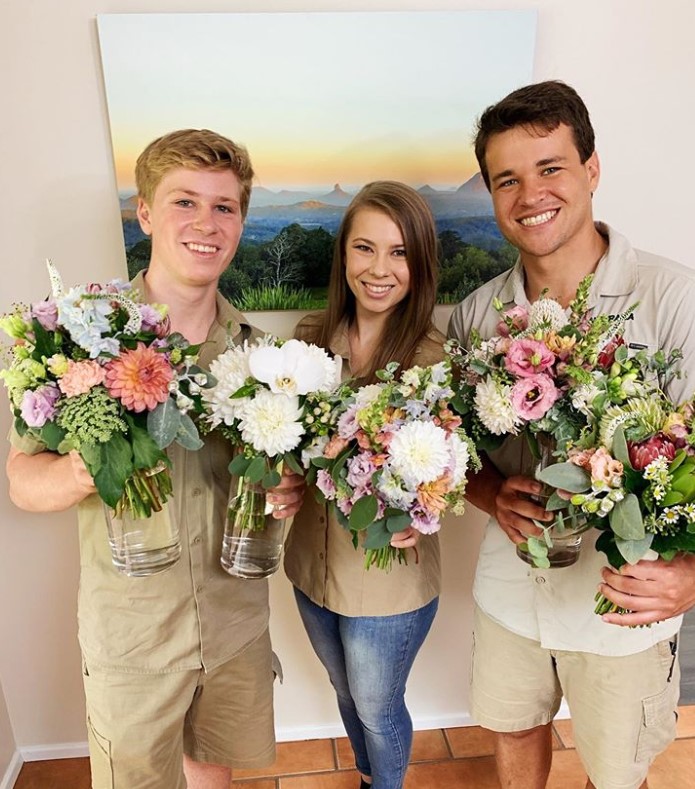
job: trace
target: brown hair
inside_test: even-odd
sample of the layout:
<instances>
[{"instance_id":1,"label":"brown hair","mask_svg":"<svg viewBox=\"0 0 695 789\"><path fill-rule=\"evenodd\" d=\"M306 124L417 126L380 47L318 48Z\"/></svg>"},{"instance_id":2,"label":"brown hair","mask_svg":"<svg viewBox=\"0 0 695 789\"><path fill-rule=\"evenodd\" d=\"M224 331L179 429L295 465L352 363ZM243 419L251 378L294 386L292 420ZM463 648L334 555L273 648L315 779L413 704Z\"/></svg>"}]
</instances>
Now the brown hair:
<instances>
[{"instance_id":1,"label":"brown hair","mask_svg":"<svg viewBox=\"0 0 695 789\"><path fill-rule=\"evenodd\" d=\"M554 80L528 85L512 92L498 103L487 108L480 117L477 126L475 141L475 152L485 184L490 188L489 174L485 159L487 144L492 136L522 125L540 136L553 131L563 124L570 128L582 163L586 162L595 151L595 136L586 105L575 90L561 81Z\"/></svg>"},{"instance_id":2,"label":"brown hair","mask_svg":"<svg viewBox=\"0 0 695 789\"><path fill-rule=\"evenodd\" d=\"M196 170L231 170L239 180L241 188L240 208L243 219L247 214L254 174L249 155L245 147L207 129L186 129L169 133L151 142L138 157L135 169L135 175L138 194L147 204L151 204L156 188L167 173L175 168L184 168Z\"/></svg>"},{"instance_id":3,"label":"brown hair","mask_svg":"<svg viewBox=\"0 0 695 789\"><path fill-rule=\"evenodd\" d=\"M413 365L413 359L418 346L433 327L432 316L436 298L438 264L436 227L429 206L418 192L402 183L394 181L375 181L364 186L348 206L338 231L335 244L328 293L328 306L313 341L326 349L344 319L351 325L355 319L356 303L354 295L347 284L345 272L347 239L356 213L364 208L378 211L389 217L398 227L402 235L410 277L409 291L389 317L371 359L371 363L360 379L360 383L376 382L375 372L391 361L399 361L402 371Z\"/></svg>"}]
</instances>

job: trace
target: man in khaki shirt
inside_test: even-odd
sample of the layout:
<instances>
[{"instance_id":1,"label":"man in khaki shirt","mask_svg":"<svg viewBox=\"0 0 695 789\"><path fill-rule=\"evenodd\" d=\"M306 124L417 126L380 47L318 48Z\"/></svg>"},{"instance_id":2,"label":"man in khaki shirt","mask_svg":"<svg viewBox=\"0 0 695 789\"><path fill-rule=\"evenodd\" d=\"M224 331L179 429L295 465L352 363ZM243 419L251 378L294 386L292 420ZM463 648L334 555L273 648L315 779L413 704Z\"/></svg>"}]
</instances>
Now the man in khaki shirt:
<instances>
[{"instance_id":1,"label":"man in khaki shirt","mask_svg":"<svg viewBox=\"0 0 695 789\"><path fill-rule=\"evenodd\" d=\"M641 581L619 575L611 583L616 590L626 581L637 594L650 595L645 608L619 598L620 604L645 612L616 619L618 623L666 620L649 628L619 628L593 614L593 599L606 558L595 550L588 534L578 562L571 567L546 570L531 568L515 556L515 545L540 532L532 523L553 518L528 497L541 487L527 474L532 465L522 439L511 439L485 459L483 471L469 482L470 499L490 515L475 577L475 642L472 676L472 714L484 726L496 732L496 759L502 786L529 789L545 788L552 758L551 723L564 694L570 707L577 749L589 777L587 787L598 789L645 789L648 765L674 737L678 692L677 635L681 612L692 604L692 559L640 563L627 571L639 578L649 577L650 592L636 590ZM695 379L695 272L671 261L633 249L624 237L592 217L592 196L599 183L600 168L587 108L574 90L560 82L546 82L519 89L482 113L475 151L491 194L500 231L521 252L517 265L471 294L453 313L448 332L468 346L474 328L486 339L495 333L498 316L492 304L498 300L507 308L534 302L545 289L566 307L584 276L594 273L589 302L594 312L620 313L639 301L634 319L627 322L625 338L633 348L682 349L685 377L673 383L669 395L677 401L691 395ZM670 587L678 583L680 599L667 600Z\"/></svg>"},{"instance_id":2,"label":"man in khaki shirt","mask_svg":"<svg viewBox=\"0 0 695 789\"><path fill-rule=\"evenodd\" d=\"M182 556L170 570L147 578L129 578L118 573L111 564L102 504L84 464L76 453L60 456L15 435L7 466L12 502L28 511L59 511L78 504L81 562L78 614L87 710L93 789L229 789L232 767L261 767L274 760L272 693L273 668L268 627L268 593L266 580L245 581L226 575L219 562L230 481L227 467L233 453L228 442L215 435L208 436L202 449L193 453L176 446L169 450L175 493L169 507L170 517L176 518L182 540ZM217 292L218 279L236 253L249 203L253 172L246 149L208 130L184 130L161 137L146 148L137 162L138 218L143 231L153 239L149 269L134 280L146 300L168 305L172 331L180 332L193 344L203 343L200 360L203 367L224 349L227 332L237 342L259 335ZM270 495L280 517L292 516L302 502L303 480L290 474Z\"/></svg>"}]
</instances>

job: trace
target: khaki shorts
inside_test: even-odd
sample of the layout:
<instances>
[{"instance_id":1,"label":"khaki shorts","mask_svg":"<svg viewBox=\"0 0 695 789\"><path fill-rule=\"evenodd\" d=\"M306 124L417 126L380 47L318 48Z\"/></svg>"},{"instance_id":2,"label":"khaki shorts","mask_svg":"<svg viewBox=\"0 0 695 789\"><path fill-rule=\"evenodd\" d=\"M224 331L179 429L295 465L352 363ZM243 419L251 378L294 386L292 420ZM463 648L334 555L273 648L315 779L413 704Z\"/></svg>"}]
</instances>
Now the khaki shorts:
<instances>
[{"instance_id":1,"label":"khaki shorts","mask_svg":"<svg viewBox=\"0 0 695 789\"><path fill-rule=\"evenodd\" d=\"M84 666L84 682L87 705L87 722L93 789L186 789L182 766L184 753L196 761L238 768L256 768L271 764L275 758L273 707L273 671L270 639L267 629L264 634L232 659L208 673L199 670L154 674L124 673Z\"/></svg>"},{"instance_id":2,"label":"khaki shorts","mask_svg":"<svg viewBox=\"0 0 695 789\"><path fill-rule=\"evenodd\" d=\"M515 634L490 619L476 605L474 623L474 642L471 675L471 705L473 718L484 727L497 732L516 732L547 724L554 718L564 694L570 709L576 748L591 782L599 789L637 789L646 777L651 761L675 739L680 675L676 651L676 636L639 653L622 657L608 657L579 652L546 650L537 642Z\"/></svg>"}]
</instances>

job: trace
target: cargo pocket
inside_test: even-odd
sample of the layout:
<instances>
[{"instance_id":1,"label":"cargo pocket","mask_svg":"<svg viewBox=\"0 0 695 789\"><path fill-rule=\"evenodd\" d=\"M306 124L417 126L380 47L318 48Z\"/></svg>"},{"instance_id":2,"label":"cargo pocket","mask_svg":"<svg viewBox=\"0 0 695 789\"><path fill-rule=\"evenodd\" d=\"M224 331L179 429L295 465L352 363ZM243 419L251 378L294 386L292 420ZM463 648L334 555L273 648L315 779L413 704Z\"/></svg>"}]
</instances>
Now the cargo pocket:
<instances>
[{"instance_id":1,"label":"cargo pocket","mask_svg":"<svg viewBox=\"0 0 695 789\"><path fill-rule=\"evenodd\" d=\"M650 762L673 741L676 735L678 688L678 682L671 681L676 660L677 644L675 639L666 640L656 645L661 666L664 672L665 688L659 693L642 700L642 721L637 743L636 760Z\"/></svg>"},{"instance_id":2,"label":"cargo pocket","mask_svg":"<svg viewBox=\"0 0 695 789\"><path fill-rule=\"evenodd\" d=\"M114 782L112 765L111 742L106 738L97 732L88 715L87 720L88 739L92 780L92 789L114 789Z\"/></svg>"}]
</instances>

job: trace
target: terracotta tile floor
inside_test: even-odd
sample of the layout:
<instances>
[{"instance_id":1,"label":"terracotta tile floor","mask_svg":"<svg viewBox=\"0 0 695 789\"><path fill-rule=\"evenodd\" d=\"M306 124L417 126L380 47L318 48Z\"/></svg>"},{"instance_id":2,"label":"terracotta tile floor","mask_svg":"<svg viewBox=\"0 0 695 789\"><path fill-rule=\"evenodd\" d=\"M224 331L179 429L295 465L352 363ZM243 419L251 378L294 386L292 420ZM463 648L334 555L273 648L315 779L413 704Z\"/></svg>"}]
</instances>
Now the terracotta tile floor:
<instances>
[{"instance_id":1,"label":"terracotta tile floor","mask_svg":"<svg viewBox=\"0 0 695 789\"><path fill-rule=\"evenodd\" d=\"M494 766L491 735L478 727L466 727L415 732L411 765L405 783L405 789L499 789ZM262 770L236 771L232 789L358 789L359 781L354 771L354 760L347 740L343 738L282 743L278 744L278 758L273 767ZM677 740L655 762L649 774L649 789L680 789L693 785L693 766L695 762L695 706L680 707ZM23 767L14 789L90 789L88 759L66 759L27 763ZM554 750L553 764L547 789L585 789L586 777L575 750L570 721L562 720L554 723Z\"/></svg>"}]
</instances>

